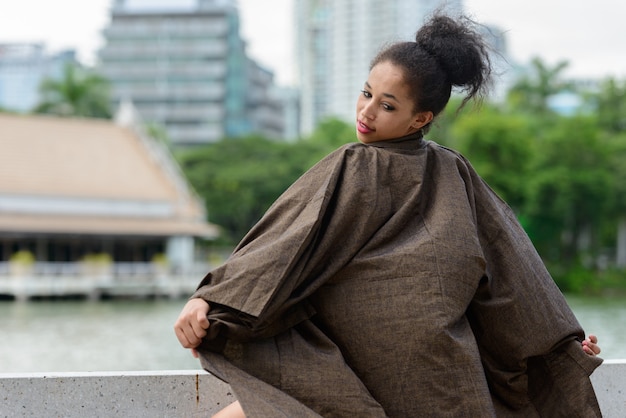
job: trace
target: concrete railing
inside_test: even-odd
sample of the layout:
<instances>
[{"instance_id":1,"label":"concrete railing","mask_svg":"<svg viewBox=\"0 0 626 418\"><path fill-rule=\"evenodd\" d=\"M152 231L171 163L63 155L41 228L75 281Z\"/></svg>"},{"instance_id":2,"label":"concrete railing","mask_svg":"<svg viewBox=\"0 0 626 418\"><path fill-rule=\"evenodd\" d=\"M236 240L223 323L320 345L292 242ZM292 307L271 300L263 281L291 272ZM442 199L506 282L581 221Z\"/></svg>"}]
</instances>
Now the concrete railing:
<instances>
[{"instance_id":1,"label":"concrete railing","mask_svg":"<svg viewBox=\"0 0 626 418\"><path fill-rule=\"evenodd\" d=\"M117 372L0 374L0 417L124 417L208 417L236 399L228 385L208 373L200 371L161 371L157 372ZM626 414L626 360L608 360L592 374L592 380L604 418L624 418Z\"/></svg>"}]
</instances>

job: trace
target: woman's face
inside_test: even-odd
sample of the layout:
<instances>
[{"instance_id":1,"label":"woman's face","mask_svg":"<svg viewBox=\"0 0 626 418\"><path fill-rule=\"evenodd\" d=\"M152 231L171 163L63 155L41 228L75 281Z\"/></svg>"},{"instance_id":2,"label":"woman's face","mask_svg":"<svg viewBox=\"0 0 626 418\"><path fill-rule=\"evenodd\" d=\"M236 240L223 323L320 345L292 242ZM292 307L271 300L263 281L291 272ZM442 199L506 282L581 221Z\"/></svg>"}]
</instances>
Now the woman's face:
<instances>
[{"instance_id":1,"label":"woman's face","mask_svg":"<svg viewBox=\"0 0 626 418\"><path fill-rule=\"evenodd\" d=\"M414 112L415 104L409 93L409 89L404 80L403 72L401 68L389 62L380 62L371 69L363 90L357 101L356 112L356 132L358 140L363 143L367 143L398 138L415 132L432 120L432 112Z\"/></svg>"}]
</instances>

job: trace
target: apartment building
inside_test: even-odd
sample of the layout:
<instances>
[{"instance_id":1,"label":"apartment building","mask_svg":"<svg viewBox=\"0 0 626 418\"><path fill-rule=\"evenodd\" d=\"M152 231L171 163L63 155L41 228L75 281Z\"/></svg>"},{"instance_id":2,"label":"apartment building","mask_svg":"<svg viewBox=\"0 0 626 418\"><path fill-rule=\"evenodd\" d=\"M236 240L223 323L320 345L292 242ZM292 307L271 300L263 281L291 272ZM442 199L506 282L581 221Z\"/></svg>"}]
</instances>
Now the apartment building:
<instances>
[{"instance_id":1,"label":"apartment building","mask_svg":"<svg viewBox=\"0 0 626 418\"><path fill-rule=\"evenodd\" d=\"M186 146L214 142L226 137L235 137L257 132L270 138L283 138L283 121L280 117L282 103L270 93L273 86L273 72L261 67L247 56L245 43L240 36L238 9L235 0L203 0L180 2L172 0L171 5L147 6L143 3L131 0L116 0L112 5L110 25L104 30L105 45L99 52L99 71L112 82L114 101L131 100L145 122L157 124L164 127L174 145Z\"/></svg>"}]
</instances>

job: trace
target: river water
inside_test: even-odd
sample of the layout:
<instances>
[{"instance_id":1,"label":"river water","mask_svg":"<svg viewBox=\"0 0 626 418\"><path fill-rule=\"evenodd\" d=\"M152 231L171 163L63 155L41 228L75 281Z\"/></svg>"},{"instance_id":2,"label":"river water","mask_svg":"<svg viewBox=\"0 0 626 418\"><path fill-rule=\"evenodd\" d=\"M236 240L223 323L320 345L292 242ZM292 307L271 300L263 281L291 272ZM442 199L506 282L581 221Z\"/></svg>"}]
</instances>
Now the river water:
<instances>
[{"instance_id":1,"label":"river water","mask_svg":"<svg viewBox=\"0 0 626 418\"><path fill-rule=\"evenodd\" d=\"M114 301L38 301L20 302L6 301L0 302L0 373L41 372L128 371L199 369L199 363L188 352L180 347L173 332L173 324L186 300L118 300ZM575 297L567 297L570 305L587 332L598 334L604 359L626 359L626 299L598 299Z\"/></svg>"}]
</instances>

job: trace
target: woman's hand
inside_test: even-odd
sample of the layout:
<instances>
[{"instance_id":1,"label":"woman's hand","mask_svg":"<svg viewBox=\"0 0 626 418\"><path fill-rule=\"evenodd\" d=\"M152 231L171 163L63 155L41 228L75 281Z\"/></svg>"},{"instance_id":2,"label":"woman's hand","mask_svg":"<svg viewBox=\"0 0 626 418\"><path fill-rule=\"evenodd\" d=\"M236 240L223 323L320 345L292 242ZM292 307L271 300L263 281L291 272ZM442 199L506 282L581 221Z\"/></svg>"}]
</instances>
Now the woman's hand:
<instances>
[{"instance_id":1,"label":"woman's hand","mask_svg":"<svg viewBox=\"0 0 626 418\"><path fill-rule=\"evenodd\" d=\"M584 352L588 354L593 356L598 355L601 351L601 350L598 344L597 345L598 340L596 336L592 334L591 334L582 342L582 347Z\"/></svg>"},{"instance_id":2,"label":"woman's hand","mask_svg":"<svg viewBox=\"0 0 626 418\"><path fill-rule=\"evenodd\" d=\"M188 301L182 310L174 325L174 331L180 343L184 348L191 349L193 357L199 357L195 349L200 344L203 337L206 336L209 323L207 316L210 306L205 300L199 298L195 298Z\"/></svg>"}]
</instances>

